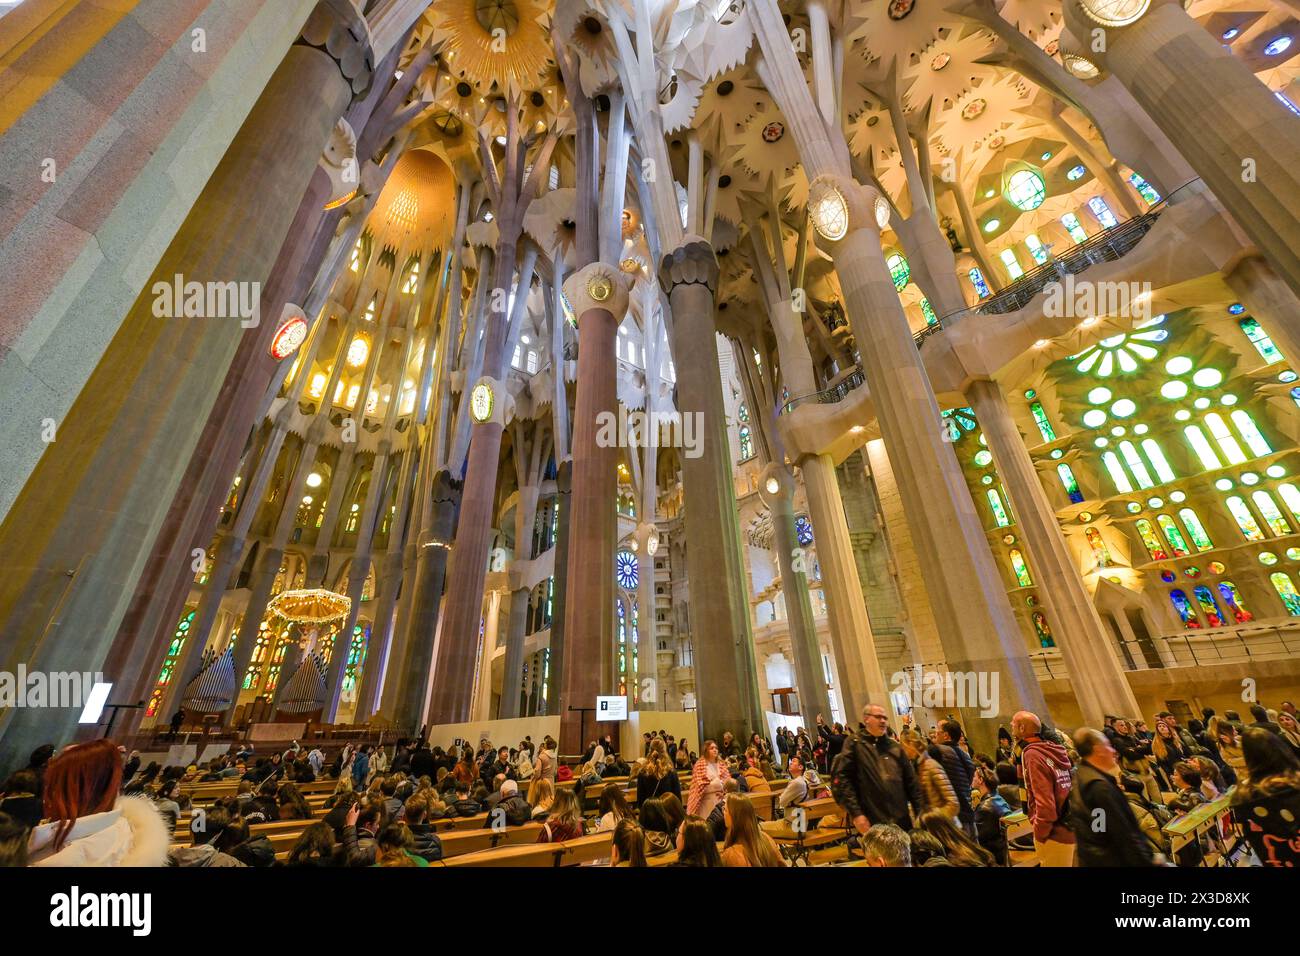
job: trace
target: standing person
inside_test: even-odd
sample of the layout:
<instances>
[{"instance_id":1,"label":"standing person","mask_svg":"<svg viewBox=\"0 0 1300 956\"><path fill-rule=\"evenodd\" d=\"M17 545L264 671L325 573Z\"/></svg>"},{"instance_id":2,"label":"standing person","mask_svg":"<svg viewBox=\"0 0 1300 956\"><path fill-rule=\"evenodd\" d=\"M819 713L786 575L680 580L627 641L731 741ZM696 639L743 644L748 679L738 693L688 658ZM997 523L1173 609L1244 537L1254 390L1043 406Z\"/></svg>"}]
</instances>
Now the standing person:
<instances>
[{"instance_id":1,"label":"standing person","mask_svg":"<svg viewBox=\"0 0 1300 956\"><path fill-rule=\"evenodd\" d=\"M914 769L900 745L888 736L888 720L884 708L876 704L867 704L862 713L865 728L846 742L832 781L834 797L859 833L864 833L875 823L893 823L905 829L911 829L909 807L918 814L922 807L922 798Z\"/></svg>"},{"instance_id":2,"label":"standing person","mask_svg":"<svg viewBox=\"0 0 1300 956\"><path fill-rule=\"evenodd\" d=\"M1068 822L1076 838L1078 867L1146 867L1157 864L1149 841L1144 834L1126 796L1116 782L1115 776L1119 771L1118 753L1103 733L1085 726L1074 733L1073 742L1081 760L1068 801Z\"/></svg>"},{"instance_id":3,"label":"standing person","mask_svg":"<svg viewBox=\"0 0 1300 956\"><path fill-rule=\"evenodd\" d=\"M974 811L970 802L975 768L973 760L961 745L962 729L955 720L947 719L940 723L936 732L936 741L930 749L931 755L936 756L950 782L959 806L958 821L967 835L974 836Z\"/></svg>"},{"instance_id":4,"label":"standing person","mask_svg":"<svg viewBox=\"0 0 1300 956\"><path fill-rule=\"evenodd\" d=\"M721 856L723 867L782 867L786 865L773 839L760 828L757 815L752 802L738 794L728 794L724 804L724 821L726 828L726 836Z\"/></svg>"},{"instance_id":5,"label":"standing person","mask_svg":"<svg viewBox=\"0 0 1300 956\"><path fill-rule=\"evenodd\" d=\"M29 843L30 863L35 866L158 867L165 865L172 836L156 806L146 797L119 796L123 762L115 744L107 738L67 747L47 768L43 797L46 823L33 829Z\"/></svg>"},{"instance_id":6,"label":"standing person","mask_svg":"<svg viewBox=\"0 0 1300 956\"><path fill-rule=\"evenodd\" d=\"M185 718L185 712L183 708L179 708L172 716L169 723L169 740L175 741L184 722Z\"/></svg>"},{"instance_id":7,"label":"standing person","mask_svg":"<svg viewBox=\"0 0 1300 956\"><path fill-rule=\"evenodd\" d=\"M958 819L961 808L951 782L940 763L928 753L927 741L915 729L905 728L900 736L900 743L904 752L913 765L922 799L922 810L936 810L947 814L954 820Z\"/></svg>"},{"instance_id":8,"label":"standing person","mask_svg":"<svg viewBox=\"0 0 1300 956\"><path fill-rule=\"evenodd\" d=\"M720 759L720 751L717 743L712 740L705 740L703 747L703 752L693 769L692 779L686 805L688 815L700 817L707 820L723 796L726 782L732 778L724 760Z\"/></svg>"},{"instance_id":9,"label":"standing person","mask_svg":"<svg viewBox=\"0 0 1300 956\"><path fill-rule=\"evenodd\" d=\"M535 775L548 780L553 784L556 782L557 768L556 742L548 735L543 740L536 761Z\"/></svg>"},{"instance_id":10,"label":"standing person","mask_svg":"<svg viewBox=\"0 0 1300 956\"><path fill-rule=\"evenodd\" d=\"M1041 866L1060 867L1073 866L1076 847L1075 838L1064 820L1071 784L1071 766L1068 754L1060 743L1043 738L1041 720L1032 712L1020 711L1012 719L1012 732L1021 746L1021 761L1024 785L1026 790L1026 811L1032 825L1035 849Z\"/></svg>"},{"instance_id":11,"label":"standing person","mask_svg":"<svg viewBox=\"0 0 1300 956\"><path fill-rule=\"evenodd\" d=\"M1242 749L1248 769L1248 780L1238 786L1232 797L1232 811L1235 822L1241 827L1256 856L1265 867L1300 867L1300 840L1297 836L1297 822L1300 818L1300 760L1280 736L1263 729L1248 728L1242 736Z\"/></svg>"},{"instance_id":12,"label":"standing person","mask_svg":"<svg viewBox=\"0 0 1300 956\"><path fill-rule=\"evenodd\" d=\"M680 799L681 793L681 785L679 777L671 765L664 741L660 738L654 738L650 743L650 750L646 761L636 778L637 798L638 807L644 805L647 800L669 793L675 793Z\"/></svg>"},{"instance_id":13,"label":"standing person","mask_svg":"<svg viewBox=\"0 0 1300 956\"><path fill-rule=\"evenodd\" d=\"M355 755L352 762L352 773L354 790L361 791L365 789L369 773L369 757L370 745L363 745Z\"/></svg>"}]
</instances>

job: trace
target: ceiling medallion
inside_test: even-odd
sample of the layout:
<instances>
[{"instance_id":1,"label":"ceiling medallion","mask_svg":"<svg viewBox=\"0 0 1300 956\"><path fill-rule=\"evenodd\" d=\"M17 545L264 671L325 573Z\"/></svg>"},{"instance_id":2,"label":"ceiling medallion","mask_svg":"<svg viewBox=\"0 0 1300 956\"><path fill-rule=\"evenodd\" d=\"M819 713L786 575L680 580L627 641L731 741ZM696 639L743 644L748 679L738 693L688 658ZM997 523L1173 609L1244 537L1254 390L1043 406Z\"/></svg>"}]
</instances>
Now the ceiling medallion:
<instances>
[{"instance_id":1,"label":"ceiling medallion","mask_svg":"<svg viewBox=\"0 0 1300 956\"><path fill-rule=\"evenodd\" d=\"M491 385L486 382L480 382L471 390L470 403L471 416L475 422L482 424L491 419L494 410L495 396Z\"/></svg>"},{"instance_id":2,"label":"ceiling medallion","mask_svg":"<svg viewBox=\"0 0 1300 956\"><path fill-rule=\"evenodd\" d=\"M301 316L295 315L283 323L276 332L270 347L270 355L278 361L282 360L295 352L305 339L307 335L308 327L306 320Z\"/></svg>"},{"instance_id":3,"label":"ceiling medallion","mask_svg":"<svg viewBox=\"0 0 1300 956\"><path fill-rule=\"evenodd\" d=\"M899 21L908 16L913 10L915 6L915 0L890 0L888 8L888 15L891 20Z\"/></svg>"},{"instance_id":4,"label":"ceiling medallion","mask_svg":"<svg viewBox=\"0 0 1300 956\"><path fill-rule=\"evenodd\" d=\"M594 302L604 302L609 299L613 291L612 284L607 276L597 274L591 277L587 286L587 294Z\"/></svg>"},{"instance_id":5,"label":"ceiling medallion","mask_svg":"<svg viewBox=\"0 0 1300 956\"><path fill-rule=\"evenodd\" d=\"M987 104L986 100L982 98L977 98L970 101L962 108L961 115L964 120L972 120L978 117L985 111Z\"/></svg>"},{"instance_id":6,"label":"ceiling medallion","mask_svg":"<svg viewBox=\"0 0 1300 956\"><path fill-rule=\"evenodd\" d=\"M931 62L931 69L936 72L940 71L948 65L951 59L950 53L945 52L941 52L934 57Z\"/></svg>"},{"instance_id":7,"label":"ceiling medallion","mask_svg":"<svg viewBox=\"0 0 1300 956\"><path fill-rule=\"evenodd\" d=\"M1059 49L1059 39L1052 39L1043 50L1050 56L1055 56Z\"/></svg>"},{"instance_id":8,"label":"ceiling medallion","mask_svg":"<svg viewBox=\"0 0 1300 956\"><path fill-rule=\"evenodd\" d=\"M1000 150L1005 144L1005 138L1001 133L991 138L988 143L989 148L993 150Z\"/></svg>"},{"instance_id":9,"label":"ceiling medallion","mask_svg":"<svg viewBox=\"0 0 1300 956\"><path fill-rule=\"evenodd\" d=\"M783 138L785 131L784 124L778 121L772 121L764 126L761 133L763 141L770 144L775 143Z\"/></svg>"}]
</instances>

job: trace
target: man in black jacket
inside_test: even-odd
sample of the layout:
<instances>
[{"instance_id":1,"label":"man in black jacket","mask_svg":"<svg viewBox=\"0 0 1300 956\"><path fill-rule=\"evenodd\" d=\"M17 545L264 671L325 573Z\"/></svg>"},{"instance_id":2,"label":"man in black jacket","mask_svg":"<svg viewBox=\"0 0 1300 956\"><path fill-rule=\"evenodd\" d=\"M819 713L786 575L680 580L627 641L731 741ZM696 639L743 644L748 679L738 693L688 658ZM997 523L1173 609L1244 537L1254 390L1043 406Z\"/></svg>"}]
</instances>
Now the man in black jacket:
<instances>
[{"instance_id":1,"label":"man in black jacket","mask_svg":"<svg viewBox=\"0 0 1300 956\"><path fill-rule=\"evenodd\" d=\"M863 710L865 730L846 741L832 779L832 794L860 834L876 823L893 823L909 831L912 825L909 808L919 813L924 806L913 766L898 743L887 736L888 720L884 707L869 703Z\"/></svg>"},{"instance_id":2,"label":"man in black jacket","mask_svg":"<svg viewBox=\"0 0 1300 956\"><path fill-rule=\"evenodd\" d=\"M1142 831L1124 793L1113 776L1119 770L1117 753L1103 733L1087 727L1076 730L1073 740L1081 761L1068 800L1068 823L1077 841L1076 861L1079 867L1144 867L1156 865L1151 845Z\"/></svg>"},{"instance_id":3,"label":"man in black jacket","mask_svg":"<svg viewBox=\"0 0 1300 956\"><path fill-rule=\"evenodd\" d=\"M963 731L956 721L947 718L938 725L935 743L929 748L931 756L940 762L955 792L959 805L959 818L962 828L966 834L973 837L975 833L974 809L970 801L975 771L973 759L959 746Z\"/></svg>"}]
</instances>

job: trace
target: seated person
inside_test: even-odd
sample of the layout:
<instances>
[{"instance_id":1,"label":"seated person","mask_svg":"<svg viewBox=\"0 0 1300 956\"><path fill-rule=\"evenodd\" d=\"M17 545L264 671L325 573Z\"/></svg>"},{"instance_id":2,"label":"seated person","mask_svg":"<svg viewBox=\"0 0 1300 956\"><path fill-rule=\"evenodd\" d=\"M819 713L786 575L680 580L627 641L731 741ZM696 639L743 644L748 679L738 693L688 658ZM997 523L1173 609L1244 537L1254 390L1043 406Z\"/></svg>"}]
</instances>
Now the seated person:
<instances>
[{"instance_id":1,"label":"seated person","mask_svg":"<svg viewBox=\"0 0 1300 956\"><path fill-rule=\"evenodd\" d=\"M447 807L447 817L469 817L477 815L483 811L479 803L470 797L469 786L463 782L458 782L455 787L455 798Z\"/></svg>"}]
</instances>

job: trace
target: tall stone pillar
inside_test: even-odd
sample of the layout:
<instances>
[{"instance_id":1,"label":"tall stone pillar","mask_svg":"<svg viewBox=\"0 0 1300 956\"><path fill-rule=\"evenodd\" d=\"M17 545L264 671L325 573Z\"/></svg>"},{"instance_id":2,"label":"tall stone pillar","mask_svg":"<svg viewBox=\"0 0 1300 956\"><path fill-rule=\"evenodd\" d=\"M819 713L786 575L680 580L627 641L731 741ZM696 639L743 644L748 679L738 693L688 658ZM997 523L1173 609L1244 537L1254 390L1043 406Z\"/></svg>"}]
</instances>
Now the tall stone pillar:
<instances>
[{"instance_id":1,"label":"tall stone pillar","mask_svg":"<svg viewBox=\"0 0 1300 956\"><path fill-rule=\"evenodd\" d=\"M1014 505L1018 528L1028 549L1029 562L1069 673L1071 684L1085 722L1099 728L1105 715L1138 714L1140 709L1090 595L1062 537L1057 519L998 383L988 380L972 381L965 390L1000 475Z\"/></svg>"},{"instance_id":2,"label":"tall stone pillar","mask_svg":"<svg viewBox=\"0 0 1300 956\"><path fill-rule=\"evenodd\" d=\"M408 629L408 649L395 699L393 719L402 726L418 727L423 721L430 690L431 672L437 641L437 628L449 557L461 493L461 483L444 470L436 473L429 480L429 498L425 511L427 520L417 535L412 604Z\"/></svg>"},{"instance_id":3,"label":"tall stone pillar","mask_svg":"<svg viewBox=\"0 0 1300 956\"><path fill-rule=\"evenodd\" d=\"M524 668L524 649L530 592L527 587L515 587L510 591L506 650L503 666L503 682L498 717L504 719L523 716L520 710L521 692Z\"/></svg>"},{"instance_id":4,"label":"tall stone pillar","mask_svg":"<svg viewBox=\"0 0 1300 956\"><path fill-rule=\"evenodd\" d=\"M949 670L998 676L999 692L994 714L968 700L961 708L972 728L973 739L992 743L991 731L981 740L983 730L997 723L979 719L995 717L1006 723L1017 709L1045 712L1045 703L966 484L946 434L935 397L881 253L880 230L889 210L874 190L832 173L815 179L810 199L819 241L832 255L844 294L846 308L876 405L878 423L895 472L907 517L925 572L943 585L929 588Z\"/></svg>"},{"instance_id":5,"label":"tall stone pillar","mask_svg":"<svg viewBox=\"0 0 1300 956\"><path fill-rule=\"evenodd\" d=\"M472 720L485 721L491 719L491 703L493 684L493 660L499 641L502 591L494 589L489 591L485 597L482 610L483 634L479 650L477 679L472 708Z\"/></svg>"},{"instance_id":6,"label":"tall stone pillar","mask_svg":"<svg viewBox=\"0 0 1300 956\"><path fill-rule=\"evenodd\" d=\"M370 718L379 708L379 698L391 657L390 650L393 644L395 606L402 578L402 548L391 548L384 558L380 573L380 587L376 602L375 618L357 693L357 701L354 713L354 723L368 722Z\"/></svg>"},{"instance_id":7,"label":"tall stone pillar","mask_svg":"<svg viewBox=\"0 0 1300 956\"><path fill-rule=\"evenodd\" d=\"M783 465L769 463L760 477L759 496L769 510L774 532L774 542L785 600L788 628L794 660L801 714L807 725L819 714L830 722L832 715L803 559L795 528L793 508L793 478ZM800 551L797 563L796 548Z\"/></svg>"},{"instance_id":8,"label":"tall stone pillar","mask_svg":"<svg viewBox=\"0 0 1300 956\"><path fill-rule=\"evenodd\" d=\"M682 454L687 574L690 580L690 613L697 697L703 738L718 737L727 729L739 737L763 726L754 650L719 369L713 304L719 272L712 248L697 236L687 236L681 245L665 254L660 270L660 282L668 296L673 318L673 346L677 375L678 412L684 417L695 416L699 446Z\"/></svg>"},{"instance_id":9,"label":"tall stone pillar","mask_svg":"<svg viewBox=\"0 0 1300 956\"><path fill-rule=\"evenodd\" d=\"M369 87L373 65L365 21L347 0L328 0L315 8L299 40L286 55L127 315L0 528L0 554L24 556L18 567L11 557L0 585L0 654L8 662L24 661L34 670L96 669L105 658L152 544L162 524L248 322L270 318L242 315L239 298L256 304L331 130L353 96ZM6 761L43 740L71 735L77 714L72 709L57 713L10 712L0 750ZM213 303L194 315L174 292L177 275L184 284L199 283ZM83 623L98 622L89 641Z\"/></svg>"},{"instance_id":10,"label":"tall stone pillar","mask_svg":"<svg viewBox=\"0 0 1300 956\"><path fill-rule=\"evenodd\" d=\"M580 753L583 748L584 712L570 708L594 708L596 696L611 689L603 684L600 661L607 659L614 636L614 555L617 532L616 496L619 436L610 432L609 422L617 422L616 332L628 307L628 279L614 266L597 261L570 275L563 288L579 320L578 385L573 424L572 520L567 558L565 641L565 666L559 674L560 753Z\"/></svg>"},{"instance_id":11,"label":"tall stone pillar","mask_svg":"<svg viewBox=\"0 0 1300 956\"><path fill-rule=\"evenodd\" d=\"M558 512L558 523L553 564L555 584L549 647L549 686L547 697L546 716L555 716L562 713L559 702L562 683L560 676L565 665L565 617L567 613L567 578L571 512L573 463L571 458L563 458L557 466L555 506Z\"/></svg>"},{"instance_id":12,"label":"tall stone pillar","mask_svg":"<svg viewBox=\"0 0 1300 956\"><path fill-rule=\"evenodd\" d=\"M1086 11L1096 0L1066 0L1064 10L1067 27L1076 37L1089 37L1096 28L1104 30L1106 52L1088 54L1117 77L1188 161L1273 265L1287 285L1300 295L1300 127L1295 117L1252 72L1251 67L1189 15L1177 0L1155 0L1137 20L1124 26L1106 26Z\"/></svg>"}]
</instances>

